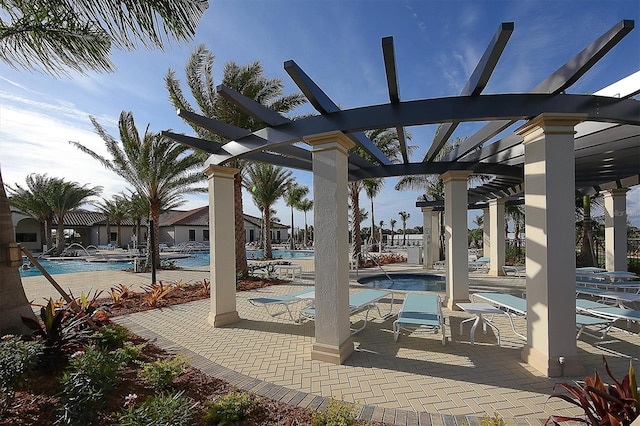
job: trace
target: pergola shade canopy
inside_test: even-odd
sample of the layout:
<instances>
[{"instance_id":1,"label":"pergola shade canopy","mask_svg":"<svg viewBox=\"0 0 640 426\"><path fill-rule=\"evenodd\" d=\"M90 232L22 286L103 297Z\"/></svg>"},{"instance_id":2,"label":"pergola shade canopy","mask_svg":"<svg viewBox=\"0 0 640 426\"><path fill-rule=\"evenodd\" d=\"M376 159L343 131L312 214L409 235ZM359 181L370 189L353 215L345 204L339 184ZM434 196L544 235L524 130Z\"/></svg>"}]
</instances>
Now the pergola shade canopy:
<instances>
[{"instance_id":1,"label":"pergola shade canopy","mask_svg":"<svg viewBox=\"0 0 640 426\"><path fill-rule=\"evenodd\" d=\"M382 38L382 53L389 97L388 103L342 110L292 59L284 62L284 68L319 114L291 120L225 86L217 86L218 94L266 125L263 129L253 132L184 110L177 111L179 116L229 141L223 144L194 137L164 131L165 136L211 154L207 164L223 165L238 158L312 172L312 156L310 147L302 142L306 136L338 131L347 136L366 154L366 158L350 152L348 158L348 180L355 180L410 175L439 175L452 170L463 170L490 177L482 184L469 190L469 204L479 206L491 199L521 197L523 193L524 171L524 156L523 137L515 133L494 139L512 126L524 123L542 114L554 115L561 114L581 115L585 119L575 127L575 184L577 193L588 194L605 189L628 187L640 183L640 102L633 97L640 92L640 71L636 70L627 77L591 95L569 94L565 91L570 87L634 28L634 21L624 20L614 26L527 93L481 95L515 27L511 22L502 23L491 40L479 62L459 96L401 101L392 37ZM422 161L411 161L407 149L405 127L439 124L439 130ZM397 165L364 135L368 129L397 129L402 159ZM489 122L440 160L436 159L458 125L465 122ZM425 202L417 206L437 204Z\"/></svg>"}]
</instances>

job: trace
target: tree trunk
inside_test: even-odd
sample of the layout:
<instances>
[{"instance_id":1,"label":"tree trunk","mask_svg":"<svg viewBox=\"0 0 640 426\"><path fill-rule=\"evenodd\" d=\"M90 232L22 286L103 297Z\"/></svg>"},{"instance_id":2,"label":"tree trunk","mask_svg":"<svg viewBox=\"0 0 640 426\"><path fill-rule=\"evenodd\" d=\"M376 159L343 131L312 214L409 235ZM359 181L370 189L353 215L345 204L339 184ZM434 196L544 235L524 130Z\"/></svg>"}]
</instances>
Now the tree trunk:
<instances>
[{"instance_id":1,"label":"tree trunk","mask_svg":"<svg viewBox=\"0 0 640 426\"><path fill-rule=\"evenodd\" d=\"M59 256L63 252L65 247L64 230L64 215L59 215L58 219L57 234L57 253Z\"/></svg>"},{"instance_id":2,"label":"tree trunk","mask_svg":"<svg viewBox=\"0 0 640 426\"><path fill-rule=\"evenodd\" d=\"M291 226L290 245L290 249L293 250L295 249L294 230L294 210L292 205L291 208Z\"/></svg>"},{"instance_id":3,"label":"tree trunk","mask_svg":"<svg viewBox=\"0 0 640 426\"><path fill-rule=\"evenodd\" d=\"M361 251L362 241L360 225L359 191L357 189L352 187L349 193L351 200L352 212L353 234L352 238L353 240L353 254L358 256L358 260Z\"/></svg>"},{"instance_id":4,"label":"tree trunk","mask_svg":"<svg viewBox=\"0 0 640 426\"><path fill-rule=\"evenodd\" d=\"M9 265L4 259L0 259L0 335L14 334L17 335L30 334L31 330L22 323L21 316L36 320L36 318L30 305L23 288L18 267ZM15 238L10 209L1 174L0 175L0 244L5 247L11 243L15 243Z\"/></svg>"},{"instance_id":5,"label":"tree trunk","mask_svg":"<svg viewBox=\"0 0 640 426\"><path fill-rule=\"evenodd\" d=\"M440 212L439 215L440 228L439 233L439 260L445 260L445 229L444 216L445 218L444 212Z\"/></svg>"},{"instance_id":6,"label":"tree trunk","mask_svg":"<svg viewBox=\"0 0 640 426\"><path fill-rule=\"evenodd\" d=\"M159 223L160 209L160 205L156 203L152 203L150 207L151 220L153 221L154 243L153 249L151 249L151 230L149 229L147 240L147 251L146 262L147 268L151 269L152 261L156 268L160 268L159 231L160 228ZM152 253L155 254L154 259L150 258Z\"/></svg>"},{"instance_id":7,"label":"tree trunk","mask_svg":"<svg viewBox=\"0 0 640 426\"><path fill-rule=\"evenodd\" d=\"M371 230L371 241L372 245L375 245L376 241L376 233L375 231L376 229L374 217L374 202L372 197L371 199L371 225L372 223Z\"/></svg>"},{"instance_id":8,"label":"tree trunk","mask_svg":"<svg viewBox=\"0 0 640 426\"><path fill-rule=\"evenodd\" d=\"M584 213L583 224L583 233L581 250L582 266L598 266L594 250L591 215L590 208L590 196L583 196L583 209Z\"/></svg>"},{"instance_id":9,"label":"tree trunk","mask_svg":"<svg viewBox=\"0 0 640 426\"><path fill-rule=\"evenodd\" d=\"M307 225L307 215L305 210L304 217L304 230L303 237L304 239L303 248L306 248L308 244Z\"/></svg>"},{"instance_id":10,"label":"tree trunk","mask_svg":"<svg viewBox=\"0 0 640 426\"><path fill-rule=\"evenodd\" d=\"M234 202L235 224L235 239L236 265L236 275L238 275L242 278L246 278L248 275L248 266L246 256L246 238L245 234L243 210L242 189L242 177L240 172L234 176Z\"/></svg>"},{"instance_id":11,"label":"tree trunk","mask_svg":"<svg viewBox=\"0 0 640 426\"><path fill-rule=\"evenodd\" d=\"M265 242L264 257L267 259L271 259L273 258L271 242L270 234L271 226L271 217L270 206L264 208L264 222Z\"/></svg>"}]
</instances>

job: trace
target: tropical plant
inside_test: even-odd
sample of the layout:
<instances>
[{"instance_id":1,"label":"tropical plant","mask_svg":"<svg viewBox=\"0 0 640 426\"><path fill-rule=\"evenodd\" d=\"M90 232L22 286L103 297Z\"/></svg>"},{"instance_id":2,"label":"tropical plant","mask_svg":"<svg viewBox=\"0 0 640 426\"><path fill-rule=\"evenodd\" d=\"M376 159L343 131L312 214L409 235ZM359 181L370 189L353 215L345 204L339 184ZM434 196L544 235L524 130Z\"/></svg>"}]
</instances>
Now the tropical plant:
<instances>
[{"instance_id":1,"label":"tropical plant","mask_svg":"<svg viewBox=\"0 0 640 426\"><path fill-rule=\"evenodd\" d=\"M396 223L397 225L397 220L392 218L389 223L390 223L391 231L391 245L395 244L394 243L394 230Z\"/></svg>"},{"instance_id":2,"label":"tropical plant","mask_svg":"<svg viewBox=\"0 0 640 426\"><path fill-rule=\"evenodd\" d=\"M308 235L307 217L307 213L313 209L313 204L314 204L313 200L308 199L304 198L306 199L301 200L298 206L299 210L304 213L304 246L306 247L309 242Z\"/></svg>"},{"instance_id":3,"label":"tropical plant","mask_svg":"<svg viewBox=\"0 0 640 426\"><path fill-rule=\"evenodd\" d=\"M406 223L409 217L410 217L410 213L409 213L405 211L401 211L398 213L401 219L403 231L403 245L407 246L406 245Z\"/></svg>"},{"instance_id":4,"label":"tropical plant","mask_svg":"<svg viewBox=\"0 0 640 426\"><path fill-rule=\"evenodd\" d=\"M116 222L117 230L117 246L122 248L121 229L121 225L124 218L128 216L128 208L127 201L121 196L115 195L110 200L104 199L93 204L97 207L99 212L105 215L107 232L107 243L111 243L111 233L110 229L111 221Z\"/></svg>"},{"instance_id":5,"label":"tropical plant","mask_svg":"<svg viewBox=\"0 0 640 426\"><path fill-rule=\"evenodd\" d=\"M200 45L193 52L185 67L188 86L201 115L230 124L236 127L253 131L263 128L264 124L226 100L217 93L213 76L214 55L204 45ZM306 97L299 93L282 96L283 80L266 78L261 63L256 61L243 66L231 61L224 65L222 84L231 89L279 113L286 113L307 102ZM246 242L244 223L242 194L243 180L242 171L247 161L236 159L225 165L241 170L234 177L235 244L236 260L236 272L242 277L247 277ZM170 69L165 78L165 85L169 93L170 101L174 107L193 112L197 112L184 95L174 71ZM215 144L221 144L229 141L195 124L187 121L198 136Z\"/></svg>"},{"instance_id":6,"label":"tropical plant","mask_svg":"<svg viewBox=\"0 0 640 426\"><path fill-rule=\"evenodd\" d=\"M244 173L243 184L250 192L254 202L264 215L264 225L265 247L264 256L267 260L273 258L270 234L271 232L271 208L276 201L286 193L287 189L291 183L291 171L286 170L279 166L261 163L253 163L244 169Z\"/></svg>"},{"instance_id":7,"label":"tropical plant","mask_svg":"<svg viewBox=\"0 0 640 426\"><path fill-rule=\"evenodd\" d=\"M104 140L110 159L97 153L78 142L70 143L100 162L107 169L116 173L132 185L148 202L155 235L159 235L159 218L161 212L180 206L184 203L183 196L191 193L206 192L206 188L198 186L205 178L201 171L202 164L201 159L185 146L171 141L157 133L150 132L148 125L141 139L137 130L132 113L123 111L119 120L120 142L105 131L95 118L91 117L96 133ZM147 265L155 264L159 268L159 239L155 238L155 247L148 251ZM156 255L151 260L151 253Z\"/></svg>"},{"instance_id":8,"label":"tropical plant","mask_svg":"<svg viewBox=\"0 0 640 426\"><path fill-rule=\"evenodd\" d=\"M52 185L56 178L51 178L44 174L31 174L26 177L26 188L21 187L19 184L15 184L15 189L7 184L6 188L8 192L10 205L15 207L25 214L35 218L41 223L41 240L47 247L51 247L51 228L55 215L48 201L47 193L51 190Z\"/></svg>"},{"instance_id":9,"label":"tropical plant","mask_svg":"<svg viewBox=\"0 0 640 426\"><path fill-rule=\"evenodd\" d=\"M607 373L612 380L614 384L605 384L597 371L593 377L586 376L584 384L577 384L557 383L554 388L559 386L569 393L552 393L550 397L560 398L583 409L586 418L565 416L552 416L547 420L546 425L557 425L561 422L572 421L595 426L605 425L618 426L635 424L634 420L640 418L640 400L638 384L636 380L635 372L632 361L628 373L621 382L614 378L603 354L603 362Z\"/></svg>"},{"instance_id":10,"label":"tropical plant","mask_svg":"<svg viewBox=\"0 0 640 426\"><path fill-rule=\"evenodd\" d=\"M125 404L125 411L118 419L118 426L146 426L150 425L165 426L188 426L193 424L192 420L194 409L197 406L188 397L184 395L184 391L169 393L152 396L148 397L142 404L136 405L137 395L133 394L128 395Z\"/></svg>"},{"instance_id":11,"label":"tropical plant","mask_svg":"<svg viewBox=\"0 0 640 426\"><path fill-rule=\"evenodd\" d=\"M222 426L238 422L244 419L249 411L259 402L259 399L254 398L245 392L233 391L207 404L205 412L205 421L210 424Z\"/></svg>"},{"instance_id":12,"label":"tropical plant","mask_svg":"<svg viewBox=\"0 0 640 426\"><path fill-rule=\"evenodd\" d=\"M291 224L290 245L290 249L293 250L295 249L294 222L294 208L299 208L300 204L302 200L309 192L309 188L305 186L301 186L294 182L291 183L287 189L284 195L285 204L291 208Z\"/></svg>"},{"instance_id":13,"label":"tropical plant","mask_svg":"<svg viewBox=\"0 0 640 426\"><path fill-rule=\"evenodd\" d=\"M153 283L142 287L144 292L142 296L142 306L146 306L155 307L159 306L164 303L164 299L170 294L176 290L176 287L170 283L165 285L160 281L154 284Z\"/></svg>"},{"instance_id":14,"label":"tropical plant","mask_svg":"<svg viewBox=\"0 0 640 426\"><path fill-rule=\"evenodd\" d=\"M141 229L143 220L149 218L150 214L150 208L148 200L143 196L135 192L131 192L127 194L122 193L126 203L126 208L128 213L128 217L130 217L134 223L135 231L135 247L139 247L141 243L142 230Z\"/></svg>"}]
</instances>

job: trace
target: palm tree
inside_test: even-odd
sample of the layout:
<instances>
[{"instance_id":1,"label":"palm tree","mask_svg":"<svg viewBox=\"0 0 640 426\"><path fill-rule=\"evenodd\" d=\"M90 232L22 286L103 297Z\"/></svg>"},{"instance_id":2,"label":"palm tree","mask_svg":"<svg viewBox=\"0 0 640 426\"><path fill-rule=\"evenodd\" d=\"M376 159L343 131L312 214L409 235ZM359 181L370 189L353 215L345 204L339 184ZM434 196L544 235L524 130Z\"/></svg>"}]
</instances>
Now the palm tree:
<instances>
[{"instance_id":1,"label":"palm tree","mask_svg":"<svg viewBox=\"0 0 640 426\"><path fill-rule=\"evenodd\" d=\"M602 195L598 194L594 196L585 195L576 199L576 216L583 219L581 228L582 232L581 239L581 246L579 258L580 266L598 266L598 261L594 236L593 233L593 222L591 213L592 205L598 206L602 206Z\"/></svg>"},{"instance_id":2,"label":"palm tree","mask_svg":"<svg viewBox=\"0 0 640 426\"><path fill-rule=\"evenodd\" d=\"M122 248L121 227L122 222L129 214L129 206L126 199L122 196L114 195L110 201L105 199L101 202L94 203L95 205L99 210L99 211L105 215L107 222L107 234L110 240L110 223L112 219L115 222L117 227L117 246Z\"/></svg>"},{"instance_id":3,"label":"palm tree","mask_svg":"<svg viewBox=\"0 0 640 426\"><path fill-rule=\"evenodd\" d=\"M97 209L99 213L103 214L106 224L106 237L107 235L106 243L109 244L111 243L111 223L113 222L116 208L114 204L111 200L104 199L102 202L95 202L94 205Z\"/></svg>"},{"instance_id":4,"label":"palm tree","mask_svg":"<svg viewBox=\"0 0 640 426\"><path fill-rule=\"evenodd\" d=\"M393 219L390 219L391 235L391 243L392 247L394 243L394 230L396 223L397 225L397 220Z\"/></svg>"},{"instance_id":5,"label":"palm tree","mask_svg":"<svg viewBox=\"0 0 640 426\"><path fill-rule=\"evenodd\" d=\"M376 240L376 231L374 213L374 199L381 191L384 185L383 179L376 178L378 179L367 179L363 180L365 192L367 196L370 200L371 208L371 244L375 244Z\"/></svg>"},{"instance_id":6,"label":"palm tree","mask_svg":"<svg viewBox=\"0 0 640 426\"><path fill-rule=\"evenodd\" d=\"M237 127L254 131L265 127L265 125L236 107L217 94L213 72L214 55L204 45L200 45L193 52L185 67L187 84L199 110L199 115L219 120ZM275 111L282 113L288 112L307 101L303 94L282 95L284 85L281 79L270 79L265 77L262 65L256 61L244 66L231 62L224 65L222 84ZM242 172L246 162L240 159L235 159L225 165L241 170L234 177L235 242L236 262L236 273L245 278L248 274L246 254L246 239L244 225L242 190L243 181ZM193 112L197 112L184 95L174 71L170 69L165 77L165 85L169 93L170 101L174 107ZM199 137L218 143L229 142L216 134L187 121Z\"/></svg>"},{"instance_id":7,"label":"palm tree","mask_svg":"<svg viewBox=\"0 0 640 426\"><path fill-rule=\"evenodd\" d=\"M141 195L135 192L131 192L128 194L123 193L122 196L125 200L127 213L128 217L131 218L134 223L136 240L135 241L136 247L141 246L141 228L143 220L150 216L149 206L150 206L149 202Z\"/></svg>"},{"instance_id":8,"label":"palm tree","mask_svg":"<svg viewBox=\"0 0 640 426\"><path fill-rule=\"evenodd\" d=\"M163 47L165 41L161 32L178 41L188 40L193 37L199 20L208 3L202 0L175 0L163 1L141 0L135 4L112 0L103 1L98 8L93 1L79 0L72 4L59 2L2 2L0 6L4 15L9 17L10 22L3 20L3 26L0 30L0 60L15 68L38 69L55 77L70 69L82 73L86 70L111 71L113 67L109 59L111 47L129 50L137 49L139 40L146 47ZM21 321L20 315L36 320L25 294L18 269L9 263L0 263L0 335L11 333L18 334L31 332ZM0 171L0 245L9 246L15 243L10 207Z\"/></svg>"},{"instance_id":9,"label":"palm tree","mask_svg":"<svg viewBox=\"0 0 640 426\"><path fill-rule=\"evenodd\" d=\"M54 181L51 187L51 191L47 195L47 200L57 219L57 232L56 236L57 240L57 253L60 254L64 251L65 246L64 231L64 219L66 214L70 211L78 208L87 202L89 197L96 196L101 193L102 187L98 186L90 188L85 185L82 186L75 182L67 182L61 179Z\"/></svg>"},{"instance_id":10,"label":"palm tree","mask_svg":"<svg viewBox=\"0 0 640 426\"><path fill-rule=\"evenodd\" d=\"M271 209L273 205L278 199L284 195L291 183L290 178L292 173L278 166L260 163L253 163L245 168L244 184L246 188L250 189L254 202L262 210L264 217L264 227L265 245L264 254L265 258L270 259L273 257L271 245L270 230L271 232Z\"/></svg>"},{"instance_id":11,"label":"palm tree","mask_svg":"<svg viewBox=\"0 0 640 426\"><path fill-rule=\"evenodd\" d=\"M385 224L386 223L382 220L380 220L379 225L380 236L379 243L379 251L382 251L382 238L383 228Z\"/></svg>"},{"instance_id":12,"label":"palm tree","mask_svg":"<svg viewBox=\"0 0 640 426\"><path fill-rule=\"evenodd\" d=\"M8 184L6 188L9 193L9 201L10 205L15 207L25 214L34 217L40 222L41 228L41 241L48 247L52 247L51 242L51 227L55 216L53 211L47 200L47 194L51 189L51 185L57 179L48 177L46 174L29 174L26 179L26 188L22 188L20 185L16 184L14 189Z\"/></svg>"},{"instance_id":13,"label":"palm tree","mask_svg":"<svg viewBox=\"0 0 640 426\"><path fill-rule=\"evenodd\" d=\"M301 186L296 183L292 183L287 190L284 195L285 204L291 208L291 228L290 249L295 250L294 225L294 208L299 208L300 203L304 197L308 194L309 190L308 186Z\"/></svg>"},{"instance_id":14,"label":"palm tree","mask_svg":"<svg viewBox=\"0 0 640 426\"><path fill-rule=\"evenodd\" d=\"M311 211L313 208L314 203L313 200L308 199L304 198L306 199L301 200L298 206L298 209L304 213L304 219L305 223L304 228L304 246L306 247L308 243L308 239L307 212Z\"/></svg>"},{"instance_id":15,"label":"palm tree","mask_svg":"<svg viewBox=\"0 0 640 426\"><path fill-rule=\"evenodd\" d=\"M405 211L402 211L398 213L401 219L403 231L403 246L406 246L406 223L409 217L410 217L410 213L409 213Z\"/></svg>"},{"instance_id":16,"label":"palm tree","mask_svg":"<svg viewBox=\"0 0 640 426\"><path fill-rule=\"evenodd\" d=\"M149 204L149 209L155 235L159 236L159 218L161 212L178 207L184 203L183 195L206 192L207 188L196 185L206 180L202 170L202 159L185 146L171 141L157 133L150 132L148 125L141 139L136 127L132 113L123 111L119 117L120 142L106 132L94 117L90 117L96 132L103 139L111 159L106 158L77 142L70 143L100 162L104 167L116 173L132 185L137 193L144 197ZM152 251L148 249L147 266L153 264L159 268L159 242L157 237ZM157 255L151 260L151 252Z\"/></svg>"}]
</instances>

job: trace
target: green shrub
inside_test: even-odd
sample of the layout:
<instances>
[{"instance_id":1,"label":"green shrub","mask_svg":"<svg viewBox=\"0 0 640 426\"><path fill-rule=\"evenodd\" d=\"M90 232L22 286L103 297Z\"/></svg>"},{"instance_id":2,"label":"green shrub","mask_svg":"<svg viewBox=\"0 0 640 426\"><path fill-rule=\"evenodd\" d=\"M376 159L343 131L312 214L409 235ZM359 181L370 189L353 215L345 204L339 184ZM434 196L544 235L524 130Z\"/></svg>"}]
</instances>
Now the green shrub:
<instances>
[{"instance_id":1,"label":"green shrub","mask_svg":"<svg viewBox=\"0 0 640 426\"><path fill-rule=\"evenodd\" d=\"M174 380L186 369L190 362L179 355L174 356L148 363L143 363L142 368L139 373L139 377L145 382L151 385L156 389L163 390L171 386Z\"/></svg>"},{"instance_id":2,"label":"green shrub","mask_svg":"<svg viewBox=\"0 0 640 426\"><path fill-rule=\"evenodd\" d=\"M15 390L26 381L29 374L37 368L44 346L42 343L33 341L24 341L17 337L8 335L10 336L4 336L0 342L0 413L4 412L11 403L15 395Z\"/></svg>"},{"instance_id":3,"label":"green shrub","mask_svg":"<svg viewBox=\"0 0 640 426\"><path fill-rule=\"evenodd\" d=\"M479 426L507 426L507 424L504 420L499 414L495 413L493 417L486 415L479 421Z\"/></svg>"},{"instance_id":4,"label":"green shrub","mask_svg":"<svg viewBox=\"0 0 640 426\"><path fill-rule=\"evenodd\" d=\"M128 405L125 412L118 418L118 425L123 426L184 426L192 424L191 419L193 410L195 406L181 391L173 394L163 394L151 397L137 407L134 403Z\"/></svg>"},{"instance_id":5,"label":"green shrub","mask_svg":"<svg viewBox=\"0 0 640 426\"><path fill-rule=\"evenodd\" d=\"M236 422L244 419L249 410L255 406L259 400L252 397L244 392L238 392L232 391L224 396L207 404L205 415L206 422L210 424L222 426Z\"/></svg>"},{"instance_id":6,"label":"green shrub","mask_svg":"<svg viewBox=\"0 0 640 426\"><path fill-rule=\"evenodd\" d=\"M103 349L113 349L121 347L128 338L128 332L127 328L118 324L110 324L103 327L91 336L94 343Z\"/></svg>"},{"instance_id":7,"label":"green shrub","mask_svg":"<svg viewBox=\"0 0 640 426\"><path fill-rule=\"evenodd\" d=\"M122 365L125 365L137 359L145 346L146 346L146 343L136 345L129 341L127 341L120 347L110 353L119 360Z\"/></svg>"},{"instance_id":8,"label":"green shrub","mask_svg":"<svg viewBox=\"0 0 640 426\"><path fill-rule=\"evenodd\" d=\"M358 412L355 404L337 400L330 398L326 411L314 411L312 418L312 426L351 426L356 424Z\"/></svg>"},{"instance_id":9,"label":"green shrub","mask_svg":"<svg viewBox=\"0 0 640 426\"><path fill-rule=\"evenodd\" d=\"M122 360L112 352L108 352L91 347L86 347L84 351L79 351L71 356L70 363L61 380L62 388L61 398L62 406L57 424L82 425L89 424L97 418L98 411L104 407L105 395L113 390L118 380L118 371L123 364Z\"/></svg>"}]
</instances>

